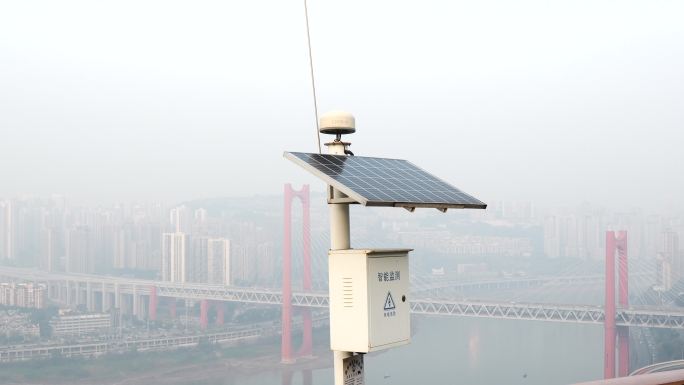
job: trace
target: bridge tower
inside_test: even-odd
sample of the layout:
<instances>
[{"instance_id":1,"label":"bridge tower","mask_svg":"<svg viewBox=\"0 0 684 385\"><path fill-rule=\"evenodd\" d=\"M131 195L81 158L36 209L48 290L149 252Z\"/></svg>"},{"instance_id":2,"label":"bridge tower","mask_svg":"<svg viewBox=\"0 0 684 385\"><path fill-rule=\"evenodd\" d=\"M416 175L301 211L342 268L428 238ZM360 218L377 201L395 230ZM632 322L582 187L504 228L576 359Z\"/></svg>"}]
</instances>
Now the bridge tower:
<instances>
[{"instance_id":1,"label":"bridge tower","mask_svg":"<svg viewBox=\"0 0 684 385\"><path fill-rule=\"evenodd\" d=\"M627 236L627 231L619 231L616 236L615 231L607 231L606 236L606 264L605 297L604 344L604 379L614 378L616 373L616 341L618 356L618 375L622 377L629 375L629 330L627 326L616 327L615 268L615 254L618 253L618 300L621 309L629 308Z\"/></svg>"},{"instance_id":2,"label":"bridge tower","mask_svg":"<svg viewBox=\"0 0 684 385\"><path fill-rule=\"evenodd\" d=\"M284 226L282 296L282 331L281 358L282 362L289 363L293 362L295 358L292 349L292 259L292 201L297 197L302 204L303 228L303 290L308 291L312 290L310 231L310 200L309 185L303 185L301 190L295 191L290 184L284 184ZM300 311L302 315L303 327L302 345L296 356L310 356L312 352L312 319L310 309L301 307Z\"/></svg>"}]
</instances>

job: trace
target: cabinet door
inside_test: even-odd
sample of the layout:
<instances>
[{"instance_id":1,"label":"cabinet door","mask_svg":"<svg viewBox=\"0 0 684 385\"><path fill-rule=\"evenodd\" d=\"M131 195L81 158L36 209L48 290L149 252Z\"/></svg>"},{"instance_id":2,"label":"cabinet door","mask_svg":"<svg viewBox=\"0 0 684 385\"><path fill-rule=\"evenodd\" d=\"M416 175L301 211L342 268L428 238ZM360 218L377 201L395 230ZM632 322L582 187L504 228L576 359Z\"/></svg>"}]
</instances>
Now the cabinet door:
<instances>
[{"instance_id":1,"label":"cabinet door","mask_svg":"<svg viewBox=\"0 0 684 385\"><path fill-rule=\"evenodd\" d=\"M374 257L368 258L369 313L370 322L369 329L369 350L380 350L391 345L408 343L410 336L410 309L408 300L409 286L408 257L401 257L390 256L386 257Z\"/></svg>"}]
</instances>

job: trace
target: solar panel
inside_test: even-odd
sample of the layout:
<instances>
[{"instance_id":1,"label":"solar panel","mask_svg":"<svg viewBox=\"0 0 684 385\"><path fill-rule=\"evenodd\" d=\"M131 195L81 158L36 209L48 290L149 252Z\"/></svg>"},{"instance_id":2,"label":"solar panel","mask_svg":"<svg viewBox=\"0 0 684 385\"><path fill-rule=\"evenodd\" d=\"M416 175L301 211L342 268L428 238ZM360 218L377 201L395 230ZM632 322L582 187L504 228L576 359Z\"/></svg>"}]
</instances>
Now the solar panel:
<instances>
[{"instance_id":1,"label":"solar panel","mask_svg":"<svg viewBox=\"0 0 684 385\"><path fill-rule=\"evenodd\" d=\"M366 206L429 207L441 209L452 208L465 208L486 209L486 204L456 188L405 160L397 159L291 152L285 152L284 156L347 195L355 201Z\"/></svg>"}]
</instances>

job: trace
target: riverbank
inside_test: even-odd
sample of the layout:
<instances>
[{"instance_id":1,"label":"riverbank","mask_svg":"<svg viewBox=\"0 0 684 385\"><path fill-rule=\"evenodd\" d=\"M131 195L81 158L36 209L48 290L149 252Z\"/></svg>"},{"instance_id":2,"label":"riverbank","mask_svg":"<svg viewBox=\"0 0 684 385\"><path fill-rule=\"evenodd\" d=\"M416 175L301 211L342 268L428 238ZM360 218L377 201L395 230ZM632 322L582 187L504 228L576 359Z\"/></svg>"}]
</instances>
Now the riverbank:
<instances>
[{"instance_id":1,"label":"riverbank","mask_svg":"<svg viewBox=\"0 0 684 385\"><path fill-rule=\"evenodd\" d=\"M269 337L248 345L224 347L219 345L203 344L198 347L159 352L135 352L107 355L94 359L71 359L61 358L0 365L0 383L10 385L41 385L47 382L51 384L98 385L140 385L152 383L177 384L204 383L210 379L246 376L255 373L281 370L279 337ZM323 368L330 365L329 349L322 339L327 339L327 330L314 332L315 346L313 358L302 360L287 367L294 370Z\"/></svg>"}]
</instances>

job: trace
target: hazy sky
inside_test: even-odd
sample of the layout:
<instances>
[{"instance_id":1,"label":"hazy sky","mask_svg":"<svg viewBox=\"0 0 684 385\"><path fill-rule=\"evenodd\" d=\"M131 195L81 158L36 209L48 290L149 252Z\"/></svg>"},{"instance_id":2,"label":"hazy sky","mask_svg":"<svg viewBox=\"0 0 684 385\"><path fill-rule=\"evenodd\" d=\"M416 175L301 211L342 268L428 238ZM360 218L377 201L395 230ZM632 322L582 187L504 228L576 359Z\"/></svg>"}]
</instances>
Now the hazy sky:
<instances>
[{"instance_id":1,"label":"hazy sky","mask_svg":"<svg viewBox=\"0 0 684 385\"><path fill-rule=\"evenodd\" d=\"M355 154L406 158L484 200L528 200L549 204L588 201L616 206L683 206L684 190L684 1L337 1L311 0L309 4L320 110L347 109L357 117L357 133L350 137ZM302 1L6 1L0 2L0 196L59 193L83 200L151 199L180 200L203 197L280 193L283 182L309 182L319 191L324 186L281 156L284 150L315 151L314 125Z\"/></svg>"}]
</instances>

